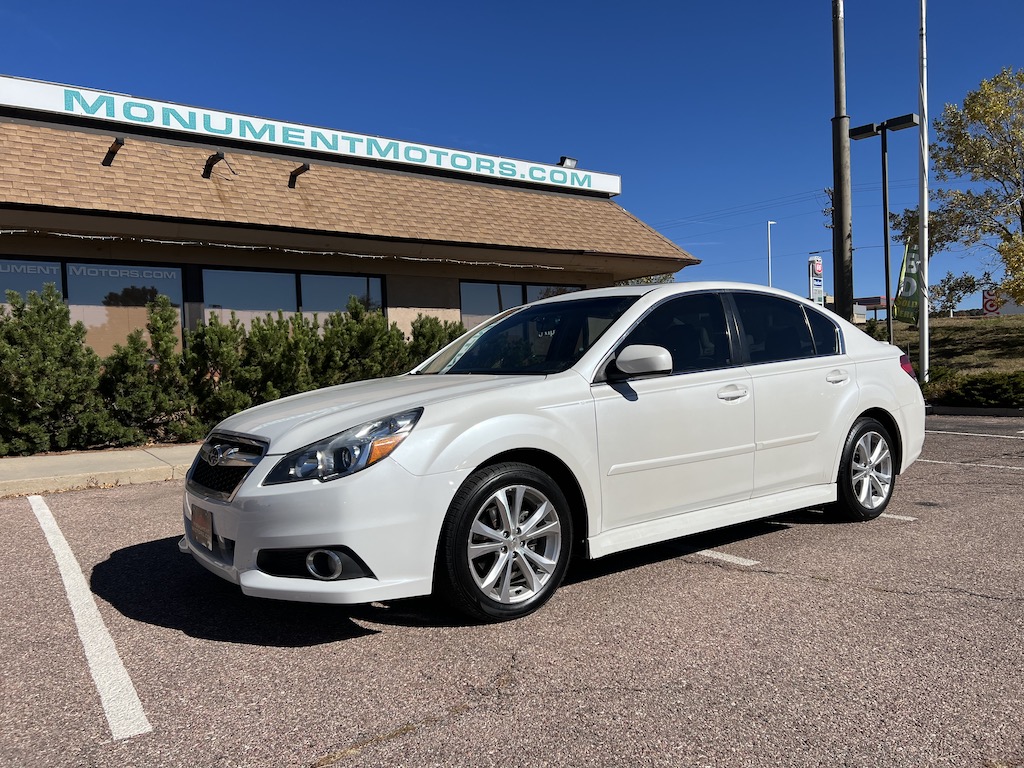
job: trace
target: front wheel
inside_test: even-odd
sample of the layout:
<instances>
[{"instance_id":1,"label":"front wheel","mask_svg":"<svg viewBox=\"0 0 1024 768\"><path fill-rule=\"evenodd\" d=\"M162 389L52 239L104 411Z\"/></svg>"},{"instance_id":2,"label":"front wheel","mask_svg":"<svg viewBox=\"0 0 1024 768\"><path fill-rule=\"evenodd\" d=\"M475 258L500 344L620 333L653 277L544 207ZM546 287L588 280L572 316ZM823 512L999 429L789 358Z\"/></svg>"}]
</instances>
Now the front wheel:
<instances>
[{"instance_id":1,"label":"front wheel","mask_svg":"<svg viewBox=\"0 0 1024 768\"><path fill-rule=\"evenodd\" d=\"M477 620L498 621L519 618L536 610L548 600L563 578L571 554L572 520L564 494L549 476L535 467L519 463L505 463L484 468L471 475L454 498L441 534L435 583L438 591L453 607Z\"/></svg>"},{"instance_id":2,"label":"front wheel","mask_svg":"<svg viewBox=\"0 0 1024 768\"><path fill-rule=\"evenodd\" d=\"M855 521L867 521L877 518L886 508L893 494L896 478L892 439L886 427L876 420L864 416L855 423L845 442L838 476L837 501L830 509L839 517Z\"/></svg>"}]
</instances>

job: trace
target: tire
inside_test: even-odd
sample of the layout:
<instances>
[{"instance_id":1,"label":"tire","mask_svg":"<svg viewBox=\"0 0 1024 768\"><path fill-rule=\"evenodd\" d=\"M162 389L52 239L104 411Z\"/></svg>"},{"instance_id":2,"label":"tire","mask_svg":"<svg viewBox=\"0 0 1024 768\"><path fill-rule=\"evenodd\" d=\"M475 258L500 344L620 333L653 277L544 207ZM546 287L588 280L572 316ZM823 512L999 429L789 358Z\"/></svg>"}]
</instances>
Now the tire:
<instances>
[{"instance_id":1,"label":"tire","mask_svg":"<svg viewBox=\"0 0 1024 768\"><path fill-rule=\"evenodd\" d=\"M837 517L846 520L861 522L875 519L884 511L892 497L896 481L896 465L893 452L893 441L888 429L875 419L862 416L853 426L845 442L837 480L837 502L828 509Z\"/></svg>"},{"instance_id":2,"label":"tire","mask_svg":"<svg viewBox=\"0 0 1024 768\"><path fill-rule=\"evenodd\" d=\"M565 496L549 476L535 467L519 463L503 463L480 469L470 476L453 499L441 534L435 578L435 591L459 612L476 620L493 622L521 618L540 608L551 596L563 579L570 557L573 538L572 519Z\"/></svg>"}]
</instances>

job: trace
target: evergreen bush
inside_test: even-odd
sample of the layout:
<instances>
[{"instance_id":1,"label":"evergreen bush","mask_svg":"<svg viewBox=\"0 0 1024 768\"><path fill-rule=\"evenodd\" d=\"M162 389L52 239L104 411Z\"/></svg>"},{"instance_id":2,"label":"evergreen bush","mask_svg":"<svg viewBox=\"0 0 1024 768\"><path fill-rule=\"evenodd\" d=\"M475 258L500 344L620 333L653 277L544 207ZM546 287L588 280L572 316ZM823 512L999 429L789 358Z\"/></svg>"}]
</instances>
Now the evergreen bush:
<instances>
[{"instance_id":1,"label":"evergreen bush","mask_svg":"<svg viewBox=\"0 0 1024 768\"><path fill-rule=\"evenodd\" d=\"M177 335L180 324L180 311L171 304L168 297L161 295L148 305L147 341L141 328L132 332L124 345L116 345L112 354L105 360L99 386L112 415L123 428L122 443L139 444L147 441L192 440L202 437L203 429L195 417L196 404L183 370L183 359Z\"/></svg>"},{"instance_id":2,"label":"evergreen bush","mask_svg":"<svg viewBox=\"0 0 1024 768\"><path fill-rule=\"evenodd\" d=\"M933 404L945 406L991 408L1024 408L1024 370L1006 373L954 374L934 378L923 387L927 401Z\"/></svg>"},{"instance_id":3,"label":"evergreen bush","mask_svg":"<svg viewBox=\"0 0 1024 768\"><path fill-rule=\"evenodd\" d=\"M252 397L239 387L245 386L247 375L243 370L246 338L246 329L233 312L228 323L223 323L217 314L213 312L208 323L200 324L194 332L186 332L186 348L184 356L184 367L187 372L189 388L195 400L195 412L199 422L207 428L230 415L253 405Z\"/></svg>"},{"instance_id":4,"label":"evergreen bush","mask_svg":"<svg viewBox=\"0 0 1024 768\"><path fill-rule=\"evenodd\" d=\"M408 346L408 355L410 367L417 365L466 332L464 325L460 322L447 321L443 322L436 317L419 314L412 324L411 329L411 336Z\"/></svg>"},{"instance_id":5,"label":"evergreen bush","mask_svg":"<svg viewBox=\"0 0 1024 768\"><path fill-rule=\"evenodd\" d=\"M86 330L82 322L71 323L69 309L53 284L47 284L41 294L31 290L25 298L15 291L7 291L6 298L9 309L0 307L0 455L23 454L109 445L119 440L123 430L111 417L98 390L101 360L84 342Z\"/></svg>"},{"instance_id":6,"label":"evergreen bush","mask_svg":"<svg viewBox=\"0 0 1024 768\"><path fill-rule=\"evenodd\" d=\"M233 313L225 323L216 313L193 332L184 332L185 350L179 341L180 311L163 295L148 304L147 330L136 330L103 361L86 345L84 324L70 322L70 313L52 284L40 295L31 292L24 301L17 293L8 294L9 309L0 310L0 455L160 441L198 440L217 422L247 407L297 393L341 383L402 374L466 331L461 324L421 315L414 321L409 339L378 310L371 310L354 297L345 312L334 312L324 318L278 314L255 319L248 331Z\"/></svg>"},{"instance_id":7,"label":"evergreen bush","mask_svg":"<svg viewBox=\"0 0 1024 768\"><path fill-rule=\"evenodd\" d=\"M389 325L381 310L369 310L355 297L351 297L346 313L332 313L324 320L322 341L323 352L319 359L315 379L319 388L353 381L397 375L409 369L409 352L405 336L394 322Z\"/></svg>"}]
</instances>

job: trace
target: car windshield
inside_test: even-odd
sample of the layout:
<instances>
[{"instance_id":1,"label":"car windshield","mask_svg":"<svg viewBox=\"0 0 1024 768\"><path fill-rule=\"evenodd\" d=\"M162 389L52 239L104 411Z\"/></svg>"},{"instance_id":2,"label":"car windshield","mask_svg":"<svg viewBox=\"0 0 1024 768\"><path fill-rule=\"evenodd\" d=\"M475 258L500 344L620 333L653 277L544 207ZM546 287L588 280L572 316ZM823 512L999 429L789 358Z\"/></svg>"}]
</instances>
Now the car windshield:
<instances>
[{"instance_id":1,"label":"car windshield","mask_svg":"<svg viewBox=\"0 0 1024 768\"><path fill-rule=\"evenodd\" d=\"M637 300L638 296L626 295L562 301L528 306L496 317L449 348L416 373L423 374L546 374L561 372L575 364L625 310Z\"/></svg>"}]
</instances>

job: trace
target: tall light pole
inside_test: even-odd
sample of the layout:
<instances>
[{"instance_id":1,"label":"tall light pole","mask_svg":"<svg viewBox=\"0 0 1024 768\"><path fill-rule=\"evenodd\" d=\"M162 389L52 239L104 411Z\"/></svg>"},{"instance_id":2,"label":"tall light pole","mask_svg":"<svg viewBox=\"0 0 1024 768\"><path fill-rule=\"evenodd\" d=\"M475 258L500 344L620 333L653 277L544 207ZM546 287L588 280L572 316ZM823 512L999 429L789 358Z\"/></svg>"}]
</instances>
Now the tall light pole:
<instances>
[{"instance_id":1,"label":"tall light pole","mask_svg":"<svg viewBox=\"0 0 1024 768\"><path fill-rule=\"evenodd\" d=\"M771 226L778 223L770 220L767 223L767 251L768 273L768 286L772 287L771 251Z\"/></svg>"},{"instance_id":2,"label":"tall light pole","mask_svg":"<svg viewBox=\"0 0 1024 768\"><path fill-rule=\"evenodd\" d=\"M857 140L880 135L881 139L882 183L884 238L884 260L886 307L888 340L890 344L894 343L890 256L890 238L887 148L887 131L901 130L919 125L919 115L911 113L903 116L850 129L850 139Z\"/></svg>"}]
</instances>

